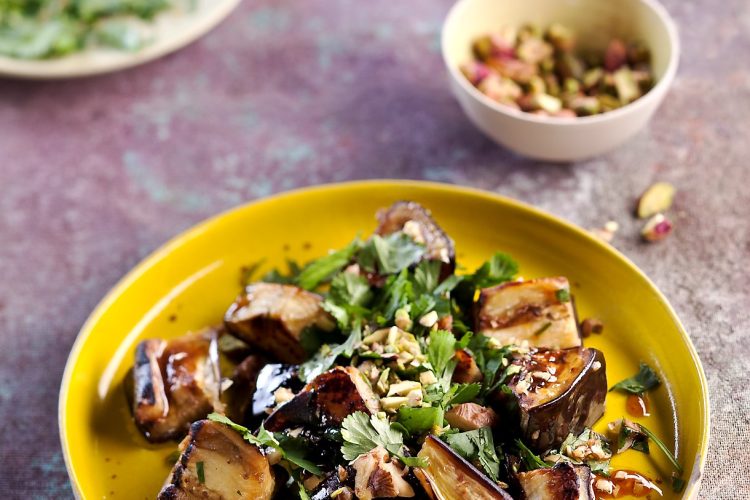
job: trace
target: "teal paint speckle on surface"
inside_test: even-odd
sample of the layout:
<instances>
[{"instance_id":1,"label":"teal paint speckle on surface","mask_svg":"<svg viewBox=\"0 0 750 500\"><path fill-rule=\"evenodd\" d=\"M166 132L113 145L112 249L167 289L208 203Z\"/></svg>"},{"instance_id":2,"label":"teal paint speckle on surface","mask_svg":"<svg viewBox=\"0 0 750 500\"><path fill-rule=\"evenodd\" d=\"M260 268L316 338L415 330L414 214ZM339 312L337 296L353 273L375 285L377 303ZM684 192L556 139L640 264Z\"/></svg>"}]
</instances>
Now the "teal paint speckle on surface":
<instances>
[{"instance_id":1,"label":"teal paint speckle on surface","mask_svg":"<svg viewBox=\"0 0 750 500\"><path fill-rule=\"evenodd\" d=\"M123 155L122 161L128 175L135 185L144 191L151 200L158 203L164 203L172 196L165 184L155 175L155 170L144 164L139 154L133 151L126 151Z\"/></svg>"},{"instance_id":2,"label":"teal paint speckle on surface","mask_svg":"<svg viewBox=\"0 0 750 500\"><path fill-rule=\"evenodd\" d=\"M44 500L52 498L70 498L72 495L70 484L65 476L60 474L66 470L61 450L57 449L51 449L41 456L32 460L30 467L36 473L36 477L40 477L45 478L45 492L34 495L30 498ZM57 478L61 479L52 481L48 478Z\"/></svg>"},{"instance_id":3,"label":"teal paint speckle on surface","mask_svg":"<svg viewBox=\"0 0 750 500\"><path fill-rule=\"evenodd\" d=\"M248 20L248 26L252 31L255 36L263 35L269 32L275 32L282 31L288 28L290 23L290 17L288 12L280 8L267 6L260 8L250 13Z\"/></svg>"},{"instance_id":4,"label":"teal paint speckle on surface","mask_svg":"<svg viewBox=\"0 0 750 500\"><path fill-rule=\"evenodd\" d=\"M190 212L202 212L208 205L208 200L205 195L191 191L181 192L175 192L155 173L159 171L143 163L139 155L133 151L126 151L123 156L123 164L127 173L137 187L143 190L151 201L160 204L167 204L172 205L180 210Z\"/></svg>"}]
</instances>

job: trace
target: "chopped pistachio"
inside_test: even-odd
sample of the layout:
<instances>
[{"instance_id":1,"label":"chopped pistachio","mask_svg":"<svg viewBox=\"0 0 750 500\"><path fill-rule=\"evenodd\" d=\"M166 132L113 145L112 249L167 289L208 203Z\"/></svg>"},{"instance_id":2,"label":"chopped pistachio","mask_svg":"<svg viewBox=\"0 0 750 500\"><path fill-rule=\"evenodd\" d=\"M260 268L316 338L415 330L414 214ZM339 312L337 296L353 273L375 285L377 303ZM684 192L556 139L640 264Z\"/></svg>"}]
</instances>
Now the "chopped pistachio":
<instances>
[{"instance_id":1,"label":"chopped pistachio","mask_svg":"<svg viewBox=\"0 0 750 500\"><path fill-rule=\"evenodd\" d=\"M396 326L402 330L407 331L411 330L413 323L409 315L409 311L405 308L401 308L396 311L395 316L395 322Z\"/></svg>"},{"instance_id":2,"label":"chopped pistachio","mask_svg":"<svg viewBox=\"0 0 750 500\"><path fill-rule=\"evenodd\" d=\"M558 50L567 52L573 50L575 43L575 35L570 29L563 25L558 23L554 23L547 28L546 39Z\"/></svg>"},{"instance_id":3,"label":"chopped pistachio","mask_svg":"<svg viewBox=\"0 0 750 500\"><path fill-rule=\"evenodd\" d=\"M604 67L606 71L613 72L623 66L627 61L627 49L623 41L619 39L612 39L610 42L606 50L604 60Z\"/></svg>"},{"instance_id":4,"label":"chopped pistachio","mask_svg":"<svg viewBox=\"0 0 750 500\"><path fill-rule=\"evenodd\" d=\"M397 383L391 384L387 394L387 396L405 396L409 393L415 390L421 390L422 387L420 383L415 381L403 381Z\"/></svg>"},{"instance_id":5,"label":"chopped pistachio","mask_svg":"<svg viewBox=\"0 0 750 500\"><path fill-rule=\"evenodd\" d=\"M438 381L433 371L424 371L419 374L419 379L421 384L425 386L432 385Z\"/></svg>"},{"instance_id":6,"label":"chopped pistachio","mask_svg":"<svg viewBox=\"0 0 750 500\"><path fill-rule=\"evenodd\" d=\"M438 319L439 319L437 311L432 311L419 318L419 324L427 328L430 328L437 323Z\"/></svg>"},{"instance_id":7,"label":"chopped pistachio","mask_svg":"<svg viewBox=\"0 0 750 500\"><path fill-rule=\"evenodd\" d=\"M664 215L659 213L649 219L641 230L641 234L644 240L651 242L659 241L667 237L671 232L673 228L672 224Z\"/></svg>"},{"instance_id":8,"label":"chopped pistachio","mask_svg":"<svg viewBox=\"0 0 750 500\"><path fill-rule=\"evenodd\" d=\"M600 67L596 67L586 71L582 78L583 89L590 90L596 88L602 80L604 76L604 70Z\"/></svg>"},{"instance_id":9,"label":"chopped pistachio","mask_svg":"<svg viewBox=\"0 0 750 500\"><path fill-rule=\"evenodd\" d=\"M649 187L641 196L638 201L637 214L639 218L648 218L658 213L667 211L672 205L674 197L676 191L673 185L666 182L657 182Z\"/></svg>"},{"instance_id":10,"label":"chopped pistachio","mask_svg":"<svg viewBox=\"0 0 750 500\"><path fill-rule=\"evenodd\" d=\"M476 58L482 61L485 61L491 57L493 53L493 47L492 40L490 36L484 36L475 40L472 46L472 50Z\"/></svg>"},{"instance_id":11,"label":"chopped pistachio","mask_svg":"<svg viewBox=\"0 0 750 500\"><path fill-rule=\"evenodd\" d=\"M619 98L622 103L626 104L640 97L640 89L638 84L634 79L632 71L626 66L617 70L613 75L615 87Z\"/></svg>"},{"instance_id":12,"label":"chopped pistachio","mask_svg":"<svg viewBox=\"0 0 750 500\"><path fill-rule=\"evenodd\" d=\"M398 396L392 397L386 397L380 399L381 406L386 412L390 412L394 413L402 406L407 405L408 401L408 397Z\"/></svg>"},{"instance_id":13,"label":"chopped pistachio","mask_svg":"<svg viewBox=\"0 0 750 500\"><path fill-rule=\"evenodd\" d=\"M547 112L548 113L554 113L559 112L562 108L562 102L560 99L555 97L548 94L536 94L532 98L536 104L537 108Z\"/></svg>"},{"instance_id":14,"label":"chopped pistachio","mask_svg":"<svg viewBox=\"0 0 750 500\"><path fill-rule=\"evenodd\" d=\"M516 52L519 59L527 63L537 64L552 55L553 51L553 47L539 38L528 38L518 45Z\"/></svg>"}]
</instances>

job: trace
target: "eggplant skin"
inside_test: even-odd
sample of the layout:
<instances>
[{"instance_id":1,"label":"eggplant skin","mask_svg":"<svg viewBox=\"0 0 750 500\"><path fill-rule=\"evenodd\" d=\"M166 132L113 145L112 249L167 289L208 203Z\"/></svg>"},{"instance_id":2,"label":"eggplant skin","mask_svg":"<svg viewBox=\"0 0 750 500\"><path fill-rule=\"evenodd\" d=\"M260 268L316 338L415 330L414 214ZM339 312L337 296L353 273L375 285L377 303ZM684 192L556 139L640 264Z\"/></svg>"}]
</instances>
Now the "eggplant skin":
<instances>
[{"instance_id":1,"label":"eggplant skin","mask_svg":"<svg viewBox=\"0 0 750 500\"><path fill-rule=\"evenodd\" d=\"M364 380L359 370L353 367L337 367L318 376L293 398L277 407L263 423L266 429L275 433L294 426L308 426L317 427L340 426L345 417L359 410L371 414L376 413L379 409L379 403L368 383Z\"/></svg>"},{"instance_id":2,"label":"eggplant skin","mask_svg":"<svg viewBox=\"0 0 750 500\"><path fill-rule=\"evenodd\" d=\"M429 462L428 467L413 469L429 498L443 500L465 500L469 499L486 500L508 499L513 500L511 496L470 463L454 452L450 447L435 436L430 435L426 439L418 455L423 458L427 458Z\"/></svg>"},{"instance_id":3,"label":"eggplant skin","mask_svg":"<svg viewBox=\"0 0 750 500\"><path fill-rule=\"evenodd\" d=\"M224 410L220 398L220 374L216 330L208 330L190 334L172 340L150 339L142 341L136 348L133 375L134 394L132 408L136 426L149 442L161 442L180 438L186 434L192 422L205 417L210 412Z\"/></svg>"},{"instance_id":4,"label":"eggplant skin","mask_svg":"<svg viewBox=\"0 0 750 500\"><path fill-rule=\"evenodd\" d=\"M276 483L268 460L257 447L244 441L241 435L223 424L202 419L192 425L189 434L180 445L181 456L176 463L159 495L157 500L175 500L248 498L260 500L272 499ZM203 470L202 479L198 470L200 466Z\"/></svg>"},{"instance_id":5,"label":"eggplant skin","mask_svg":"<svg viewBox=\"0 0 750 500\"><path fill-rule=\"evenodd\" d=\"M475 323L475 330L499 341L501 345L528 343L530 347L557 349L577 347L582 343L573 300L570 296L568 279L562 277L551 277L506 283L481 290L476 306Z\"/></svg>"},{"instance_id":6,"label":"eggplant skin","mask_svg":"<svg viewBox=\"0 0 750 500\"><path fill-rule=\"evenodd\" d=\"M522 371L513 377L508 384L512 392L512 407L517 411L518 423L524 441L534 450L543 451L559 445L570 433L578 435L586 428L591 427L604 413L607 390L606 363L602 352L592 348L575 348L563 350L543 350L533 351L521 359ZM555 371L554 376L546 380L539 375Z\"/></svg>"},{"instance_id":7,"label":"eggplant skin","mask_svg":"<svg viewBox=\"0 0 750 500\"><path fill-rule=\"evenodd\" d=\"M563 462L549 468L543 468L517 474L517 478L523 495L523 500L596 500L593 485L594 476L588 466L582 465L574 465Z\"/></svg>"},{"instance_id":8,"label":"eggplant skin","mask_svg":"<svg viewBox=\"0 0 750 500\"><path fill-rule=\"evenodd\" d=\"M317 328L328 332L335 328L335 320L321 307L322 297L295 286L270 283L255 283L247 287L245 291L230 307L225 315L225 327L229 333L246 342L252 347L267 352L273 359L286 363L300 364L309 356L302 344L301 339L304 331L309 328Z\"/></svg>"},{"instance_id":9,"label":"eggplant skin","mask_svg":"<svg viewBox=\"0 0 750 500\"><path fill-rule=\"evenodd\" d=\"M405 232L427 246L429 259L442 262L440 279L444 279L455 271L455 246L453 241L434 220L428 210L418 203L411 201L398 201L387 209L380 210L377 215L379 223L375 233L382 236L401 231Z\"/></svg>"},{"instance_id":10,"label":"eggplant skin","mask_svg":"<svg viewBox=\"0 0 750 500\"><path fill-rule=\"evenodd\" d=\"M232 384L221 395L225 408L225 414L232 420L236 422L245 422L250 412L255 392L259 374L266 364L266 360L262 357L257 355L249 355L241 362L236 366L232 378Z\"/></svg>"}]
</instances>

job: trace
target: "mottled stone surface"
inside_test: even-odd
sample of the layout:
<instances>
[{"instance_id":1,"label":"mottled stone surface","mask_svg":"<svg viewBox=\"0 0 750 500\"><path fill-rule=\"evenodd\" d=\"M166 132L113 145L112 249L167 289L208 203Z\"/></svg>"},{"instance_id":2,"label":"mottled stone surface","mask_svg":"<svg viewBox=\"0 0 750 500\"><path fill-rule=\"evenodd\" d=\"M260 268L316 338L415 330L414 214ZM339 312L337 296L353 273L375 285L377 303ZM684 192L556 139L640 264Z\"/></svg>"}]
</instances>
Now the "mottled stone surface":
<instances>
[{"instance_id":1,"label":"mottled stone surface","mask_svg":"<svg viewBox=\"0 0 750 500\"><path fill-rule=\"evenodd\" d=\"M672 301L695 342L707 370L712 399L712 439L702 498L737 498L750 488L750 461L730 458L750 442L750 349L748 345L750 293L750 162L750 5L746 0L665 2L682 27L683 58L676 84L650 126L619 150L595 160L568 166L536 164L503 151L472 129L448 91L438 48L439 27L450 1L368 2L349 0L260 0L245 2L233 16L205 39L174 55L130 72L72 82L48 83L0 81L0 401L2 468L0 486L4 498L61 498L71 495L58 442L56 413L58 387L67 354L82 323L100 298L129 268L170 237L206 217L240 203L289 188L350 179L386 177L426 179L480 187L529 202L588 228L616 219L622 228L614 244L645 270ZM670 180L680 189L675 208L677 231L667 243L650 246L637 242L637 223L629 216L634 197L655 179Z\"/></svg>"}]
</instances>

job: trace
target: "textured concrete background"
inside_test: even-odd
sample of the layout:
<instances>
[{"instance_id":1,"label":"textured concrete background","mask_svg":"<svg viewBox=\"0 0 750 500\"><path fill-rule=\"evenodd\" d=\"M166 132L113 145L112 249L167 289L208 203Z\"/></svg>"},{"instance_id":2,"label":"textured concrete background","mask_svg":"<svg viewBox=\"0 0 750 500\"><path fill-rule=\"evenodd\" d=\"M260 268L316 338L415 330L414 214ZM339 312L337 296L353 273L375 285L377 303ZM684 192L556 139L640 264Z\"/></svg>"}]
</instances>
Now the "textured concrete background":
<instances>
[{"instance_id":1,"label":"textured concrete background","mask_svg":"<svg viewBox=\"0 0 750 500\"><path fill-rule=\"evenodd\" d=\"M537 164L514 156L498 148L472 128L449 93L439 53L439 27L450 1L370 2L335 0L250 0L212 34L187 49L142 68L110 76L60 83L0 82L0 412L1 488L3 498L63 498L71 495L58 442L56 415L58 388L67 354L81 325L103 294L132 266L167 239L204 218L243 202L286 189L326 182L379 177L426 179L479 187L523 200L589 228L613 219L623 226L614 244L636 262L669 297L693 337L706 368L712 394L712 441L702 494L704 498L740 498L750 489L750 461L730 456L745 449L750 437L749 359L750 253L750 118L750 4L746 0L702 1L668 0L667 7L680 23L684 54L676 84L649 128L621 149L591 162L566 166ZM664 244L648 246L636 241L637 224L629 215L635 195L656 179L672 181L679 189L675 234Z\"/></svg>"}]
</instances>

